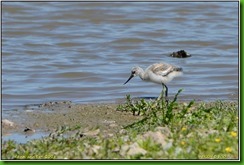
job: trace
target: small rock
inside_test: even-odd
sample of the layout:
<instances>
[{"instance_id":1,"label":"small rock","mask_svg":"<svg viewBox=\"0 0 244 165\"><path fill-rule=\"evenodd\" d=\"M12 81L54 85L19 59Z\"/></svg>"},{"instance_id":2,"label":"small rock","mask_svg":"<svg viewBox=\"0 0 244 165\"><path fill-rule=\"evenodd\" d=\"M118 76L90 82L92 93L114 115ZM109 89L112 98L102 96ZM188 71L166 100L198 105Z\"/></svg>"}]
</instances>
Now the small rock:
<instances>
[{"instance_id":1,"label":"small rock","mask_svg":"<svg viewBox=\"0 0 244 165\"><path fill-rule=\"evenodd\" d=\"M24 130L25 133L34 133L35 131L36 130L26 127Z\"/></svg>"},{"instance_id":2,"label":"small rock","mask_svg":"<svg viewBox=\"0 0 244 165\"><path fill-rule=\"evenodd\" d=\"M101 146L95 145L93 146L92 146L91 150L96 154L98 154L100 149L101 149Z\"/></svg>"},{"instance_id":3,"label":"small rock","mask_svg":"<svg viewBox=\"0 0 244 165\"><path fill-rule=\"evenodd\" d=\"M156 126L155 131L158 131L167 136L170 136L172 134L169 128L167 127L157 127Z\"/></svg>"},{"instance_id":4,"label":"small rock","mask_svg":"<svg viewBox=\"0 0 244 165\"><path fill-rule=\"evenodd\" d=\"M6 119L5 119L3 120L2 121L2 126L5 127L13 128L15 126L14 122L10 121Z\"/></svg>"},{"instance_id":5,"label":"small rock","mask_svg":"<svg viewBox=\"0 0 244 165\"><path fill-rule=\"evenodd\" d=\"M119 152L120 150L120 148L119 147L115 147L113 150L113 152Z\"/></svg>"},{"instance_id":6,"label":"small rock","mask_svg":"<svg viewBox=\"0 0 244 165\"><path fill-rule=\"evenodd\" d=\"M108 124L112 124L117 123L113 120L105 120L101 123Z\"/></svg>"},{"instance_id":7,"label":"small rock","mask_svg":"<svg viewBox=\"0 0 244 165\"><path fill-rule=\"evenodd\" d=\"M155 143L158 143L162 145L163 146L165 146L167 144L166 139L167 139L165 135L163 135L160 131L154 132L150 131L148 132L143 135L142 136L143 139L147 138L151 138Z\"/></svg>"},{"instance_id":8,"label":"small rock","mask_svg":"<svg viewBox=\"0 0 244 165\"><path fill-rule=\"evenodd\" d=\"M205 136L209 136L209 135L218 133L218 131L217 130L209 129L211 130L204 129L200 131L198 131L198 133L199 135L205 137Z\"/></svg>"},{"instance_id":9,"label":"small rock","mask_svg":"<svg viewBox=\"0 0 244 165\"><path fill-rule=\"evenodd\" d=\"M111 133L110 134L109 132L108 137L113 137L115 135Z\"/></svg>"},{"instance_id":10,"label":"small rock","mask_svg":"<svg viewBox=\"0 0 244 165\"><path fill-rule=\"evenodd\" d=\"M119 125L115 124L110 124L109 127L117 127Z\"/></svg>"},{"instance_id":11,"label":"small rock","mask_svg":"<svg viewBox=\"0 0 244 165\"><path fill-rule=\"evenodd\" d=\"M180 153L184 150L182 148L178 147L176 147L175 151L175 155L181 154Z\"/></svg>"},{"instance_id":12,"label":"small rock","mask_svg":"<svg viewBox=\"0 0 244 165\"><path fill-rule=\"evenodd\" d=\"M122 138L124 142L128 142L130 139L131 138L127 135L125 136L122 137Z\"/></svg>"},{"instance_id":13,"label":"small rock","mask_svg":"<svg viewBox=\"0 0 244 165\"><path fill-rule=\"evenodd\" d=\"M96 129L96 130L85 132L87 133L83 133L83 135L88 136L96 136L100 133L100 129Z\"/></svg>"},{"instance_id":14,"label":"small rock","mask_svg":"<svg viewBox=\"0 0 244 165\"><path fill-rule=\"evenodd\" d=\"M144 155L148 152L142 148L137 144L139 143L134 142L136 143L134 143L130 145L123 145L121 148L121 152L120 150L121 155L125 155L128 154L130 156L138 154L140 154Z\"/></svg>"},{"instance_id":15,"label":"small rock","mask_svg":"<svg viewBox=\"0 0 244 165\"><path fill-rule=\"evenodd\" d=\"M173 141L174 140L170 139L167 144L162 147L166 150L170 149L173 145Z\"/></svg>"},{"instance_id":16,"label":"small rock","mask_svg":"<svg viewBox=\"0 0 244 165\"><path fill-rule=\"evenodd\" d=\"M126 134L128 132L124 129L122 129L118 132L121 134Z\"/></svg>"}]
</instances>

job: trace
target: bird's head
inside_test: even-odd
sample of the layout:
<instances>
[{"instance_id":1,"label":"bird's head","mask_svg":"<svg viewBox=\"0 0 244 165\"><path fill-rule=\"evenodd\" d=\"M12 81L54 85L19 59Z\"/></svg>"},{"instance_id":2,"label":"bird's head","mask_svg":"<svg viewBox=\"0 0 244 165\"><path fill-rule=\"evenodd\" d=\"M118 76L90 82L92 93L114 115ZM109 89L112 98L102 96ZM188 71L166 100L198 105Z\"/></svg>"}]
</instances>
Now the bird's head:
<instances>
[{"instance_id":1,"label":"bird's head","mask_svg":"<svg viewBox=\"0 0 244 165\"><path fill-rule=\"evenodd\" d=\"M124 85L128 82L134 77L138 76L140 72L141 68L139 67L133 67L131 71L131 74L127 81L124 83Z\"/></svg>"}]
</instances>

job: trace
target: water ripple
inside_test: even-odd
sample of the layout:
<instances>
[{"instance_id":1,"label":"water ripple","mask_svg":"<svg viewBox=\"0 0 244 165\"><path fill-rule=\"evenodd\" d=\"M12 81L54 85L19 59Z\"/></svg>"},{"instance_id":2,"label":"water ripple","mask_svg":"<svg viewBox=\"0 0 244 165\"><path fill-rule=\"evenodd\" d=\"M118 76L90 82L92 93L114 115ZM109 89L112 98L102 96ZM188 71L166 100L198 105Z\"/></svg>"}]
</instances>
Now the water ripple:
<instances>
[{"instance_id":1,"label":"water ripple","mask_svg":"<svg viewBox=\"0 0 244 165\"><path fill-rule=\"evenodd\" d=\"M129 75L132 67L138 65L144 68L153 63L164 61L183 67L185 76L174 79L168 86L170 99L180 88L184 88L184 92L180 95L179 100L214 100L218 99L227 100L238 100L238 26L238 2L102 2L3 2L2 15L2 97L3 109L6 110L28 104L57 100L69 100L82 103L113 102L124 98L126 94L130 94L134 97L157 97L161 91L161 85L143 82L138 78L134 78L129 84L123 85ZM186 59L170 58L169 54L183 49L193 56Z\"/></svg>"}]
</instances>

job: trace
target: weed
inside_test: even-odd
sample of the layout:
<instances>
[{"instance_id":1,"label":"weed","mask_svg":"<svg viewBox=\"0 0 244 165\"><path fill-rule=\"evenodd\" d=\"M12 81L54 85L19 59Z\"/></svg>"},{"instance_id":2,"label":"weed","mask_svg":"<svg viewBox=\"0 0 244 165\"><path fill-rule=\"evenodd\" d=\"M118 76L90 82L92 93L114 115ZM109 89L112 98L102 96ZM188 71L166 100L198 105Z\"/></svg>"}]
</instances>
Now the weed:
<instances>
[{"instance_id":1,"label":"weed","mask_svg":"<svg viewBox=\"0 0 244 165\"><path fill-rule=\"evenodd\" d=\"M140 129L146 126L153 126L153 127L161 125L172 125L175 117L183 118L189 109L193 106L194 102L195 101L191 101L187 106L183 106L183 109L180 109L179 102L178 104L177 99L178 95L182 92L181 88L177 93L172 101L167 102L163 99L154 101L155 102L149 101L147 102L143 99L134 103L132 103L131 98L127 96L126 102L123 106L119 105L119 110L130 110L134 113L133 109L135 109L140 112L141 110L145 113L141 114L145 117L143 119L125 127L126 128L131 128L139 126L141 128ZM178 109L178 111L174 110Z\"/></svg>"}]
</instances>

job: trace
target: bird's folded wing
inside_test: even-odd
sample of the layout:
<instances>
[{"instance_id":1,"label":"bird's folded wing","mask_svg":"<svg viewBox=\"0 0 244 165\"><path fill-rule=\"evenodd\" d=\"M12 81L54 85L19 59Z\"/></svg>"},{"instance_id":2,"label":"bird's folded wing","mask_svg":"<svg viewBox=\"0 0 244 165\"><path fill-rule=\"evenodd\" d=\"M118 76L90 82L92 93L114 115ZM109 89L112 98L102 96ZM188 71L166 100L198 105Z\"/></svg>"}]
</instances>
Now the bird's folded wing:
<instances>
[{"instance_id":1,"label":"bird's folded wing","mask_svg":"<svg viewBox=\"0 0 244 165\"><path fill-rule=\"evenodd\" d=\"M156 75L166 76L173 71L173 67L170 65L163 63L159 63L154 65L153 65L151 69L153 73L158 74Z\"/></svg>"}]
</instances>

